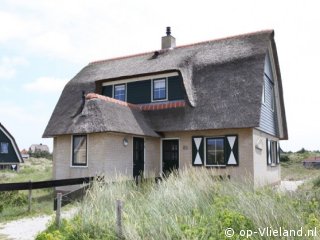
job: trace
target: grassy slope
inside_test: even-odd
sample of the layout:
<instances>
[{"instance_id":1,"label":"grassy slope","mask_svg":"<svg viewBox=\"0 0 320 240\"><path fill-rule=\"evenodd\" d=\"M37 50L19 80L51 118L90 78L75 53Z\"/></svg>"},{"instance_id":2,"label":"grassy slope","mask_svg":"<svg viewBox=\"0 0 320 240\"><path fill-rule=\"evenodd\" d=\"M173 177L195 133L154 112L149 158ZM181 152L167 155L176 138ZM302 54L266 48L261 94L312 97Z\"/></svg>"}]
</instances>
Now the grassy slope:
<instances>
[{"instance_id":1,"label":"grassy slope","mask_svg":"<svg viewBox=\"0 0 320 240\"><path fill-rule=\"evenodd\" d=\"M39 158L31 158L26 160L24 164L21 164L21 168L19 172L5 171L0 171L0 183L25 182L30 180L33 181L41 181L48 180L52 179L52 161L47 159ZM33 190L32 193L33 200L32 205L32 211L29 213L27 210L28 206L24 204L17 206L11 206L5 205L3 210L0 214L0 222L16 219L26 216L31 216L45 214L51 214L53 210L53 189L42 189L40 190ZM28 195L28 191L19 191L23 196L24 199L26 199Z\"/></svg>"},{"instance_id":2,"label":"grassy slope","mask_svg":"<svg viewBox=\"0 0 320 240\"><path fill-rule=\"evenodd\" d=\"M282 162L281 165L281 176L282 180L303 180L310 179L315 177L320 176L320 170L318 169L307 169L303 167L302 161L307 158L313 156L317 156L320 154L318 153L310 152L307 152L303 153L289 153L288 155L290 160L287 162Z\"/></svg>"},{"instance_id":3,"label":"grassy slope","mask_svg":"<svg viewBox=\"0 0 320 240\"><path fill-rule=\"evenodd\" d=\"M80 206L80 211L77 217L72 221L65 221L59 231L52 225L48 231L38 236L38 240L55 238L53 239L117 239L115 233L115 201L120 198L124 203L123 218L123 230L124 238L133 240L144 239L212 239L216 240L231 239L246 239L239 236L240 230L245 229L256 231L261 227L293 229L298 230L303 226L303 229L320 228L320 216L319 199L310 200L308 196L298 193L282 193L270 187L253 190L251 182L213 181L212 175L214 171L198 168L193 168L179 172L179 175L172 175L158 185L153 182L147 182L139 187L127 182L120 181L116 184L108 185L101 183L95 183ZM231 227L235 230L234 238L225 238L224 229ZM249 239L279 239L279 237L261 237L256 234ZM295 239L295 237L289 237L288 239Z\"/></svg>"}]
</instances>

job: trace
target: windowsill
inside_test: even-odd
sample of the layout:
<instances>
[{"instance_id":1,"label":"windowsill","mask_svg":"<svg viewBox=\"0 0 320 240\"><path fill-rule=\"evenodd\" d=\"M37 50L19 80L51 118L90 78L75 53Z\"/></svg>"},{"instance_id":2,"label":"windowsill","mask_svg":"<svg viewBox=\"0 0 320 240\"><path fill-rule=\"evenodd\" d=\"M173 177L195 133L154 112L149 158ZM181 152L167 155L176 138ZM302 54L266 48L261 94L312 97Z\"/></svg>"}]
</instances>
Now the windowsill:
<instances>
[{"instance_id":1,"label":"windowsill","mask_svg":"<svg viewBox=\"0 0 320 240\"><path fill-rule=\"evenodd\" d=\"M152 102L150 103L157 102L161 102L168 101L168 99L166 98L162 98L164 99L152 99Z\"/></svg>"},{"instance_id":2,"label":"windowsill","mask_svg":"<svg viewBox=\"0 0 320 240\"><path fill-rule=\"evenodd\" d=\"M273 163L269 166L272 167L276 167L278 165L274 163Z\"/></svg>"},{"instance_id":3,"label":"windowsill","mask_svg":"<svg viewBox=\"0 0 320 240\"><path fill-rule=\"evenodd\" d=\"M225 168L228 166L224 165L205 165L206 168Z\"/></svg>"},{"instance_id":4,"label":"windowsill","mask_svg":"<svg viewBox=\"0 0 320 240\"><path fill-rule=\"evenodd\" d=\"M89 166L87 165L72 165L69 167L74 168L86 168Z\"/></svg>"}]
</instances>

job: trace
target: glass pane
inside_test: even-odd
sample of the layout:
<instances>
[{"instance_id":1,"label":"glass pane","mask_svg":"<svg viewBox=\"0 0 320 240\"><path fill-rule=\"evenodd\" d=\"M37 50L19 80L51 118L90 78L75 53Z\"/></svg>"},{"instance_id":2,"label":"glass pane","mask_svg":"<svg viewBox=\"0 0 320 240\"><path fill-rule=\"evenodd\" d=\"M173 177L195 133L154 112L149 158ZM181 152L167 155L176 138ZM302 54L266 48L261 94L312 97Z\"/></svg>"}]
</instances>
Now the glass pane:
<instances>
[{"instance_id":1,"label":"glass pane","mask_svg":"<svg viewBox=\"0 0 320 240\"><path fill-rule=\"evenodd\" d=\"M86 165L87 161L87 149L86 136L74 136L73 141L73 164L76 165Z\"/></svg>"},{"instance_id":2,"label":"glass pane","mask_svg":"<svg viewBox=\"0 0 320 240\"><path fill-rule=\"evenodd\" d=\"M154 100L161 99L165 99L166 97L166 81L165 79L162 79L158 80L154 80L153 85L153 98Z\"/></svg>"},{"instance_id":3,"label":"glass pane","mask_svg":"<svg viewBox=\"0 0 320 240\"><path fill-rule=\"evenodd\" d=\"M209 165L223 165L225 164L224 159L224 139L222 138L209 138L211 139L207 139L206 152L206 164Z\"/></svg>"},{"instance_id":4,"label":"glass pane","mask_svg":"<svg viewBox=\"0 0 320 240\"><path fill-rule=\"evenodd\" d=\"M216 163L220 165L223 165L224 163L224 140L222 139L216 139Z\"/></svg>"},{"instance_id":5,"label":"glass pane","mask_svg":"<svg viewBox=\"0 0 320 240\"><path fill-rule=\"evenodd\" d=\"M8 143L3 143L2 141L1 146L1 153L8 153Z\"/></svg>"},{"instance_id":6,"label":"glass pane","mask_svg":"<svg viewBox=\"0 0 320 240\"><path fill-rule=\"evenodd\" d=\"M114 98L122 101L125 101L125 85L118 85L114 87L116 88L115 89Z\"/></svg>"}]
</instances>

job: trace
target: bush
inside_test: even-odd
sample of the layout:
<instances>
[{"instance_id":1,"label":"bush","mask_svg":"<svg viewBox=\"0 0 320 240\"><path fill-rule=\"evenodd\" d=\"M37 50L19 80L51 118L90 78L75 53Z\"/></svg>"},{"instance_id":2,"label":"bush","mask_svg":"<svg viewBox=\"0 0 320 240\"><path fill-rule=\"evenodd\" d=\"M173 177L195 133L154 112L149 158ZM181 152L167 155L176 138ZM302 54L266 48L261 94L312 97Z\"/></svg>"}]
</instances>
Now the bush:
<instances>
[{"instance_id":1,"label":"bush","mask_svg":"<svg viewBox=\"0 0 320 240\"><path fill-rule=\"evenodd\" d=\"M53 155L49 152L47 151L43 151L37 150L34 152L29 151L29 156L35 158L45 158L51 160L53 159Z\"/></svg>"},{"instance_id":2,"label":"bush","mask_svg":"<svg viewBox=\"0 0 320 240\"><path fill-rule=\"evenodd\" d=\"M19 206L27 204L28 201L26 196L18 191L7 191L5 192L0 192L0 201L2 206L2 210L7 206Z\"/></svg>"},{"instance_id":3,"label":"bush","mask_svg":"<svg viewBox=\"0 0 320 240\"><path fill-rule=\"evenodd\" d=\"M281 154L280 157L280 162L289 162L290 160L289 156L286 154Z\"/></svg>"}]
</instances>

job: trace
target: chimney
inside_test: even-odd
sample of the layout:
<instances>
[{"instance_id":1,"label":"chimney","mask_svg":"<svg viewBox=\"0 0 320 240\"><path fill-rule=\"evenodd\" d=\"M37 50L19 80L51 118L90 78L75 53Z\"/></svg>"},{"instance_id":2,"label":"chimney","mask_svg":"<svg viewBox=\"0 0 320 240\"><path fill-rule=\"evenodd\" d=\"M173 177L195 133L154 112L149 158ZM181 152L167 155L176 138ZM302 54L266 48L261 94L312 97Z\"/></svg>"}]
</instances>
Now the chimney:
<instances>
[{"instance_id":1,"label":"chimney","mask_svg":"<svg viewBox=\"0 0 320 240\"><path fill-rule=\"evenodd\" d=\"M176 39L172 36L171 35L171 29L172 28L168 27L166 29L166 36L162 37L162 44L161 49L171 49L175 47L176 45Z\"/></svg>"}]
</instances>

